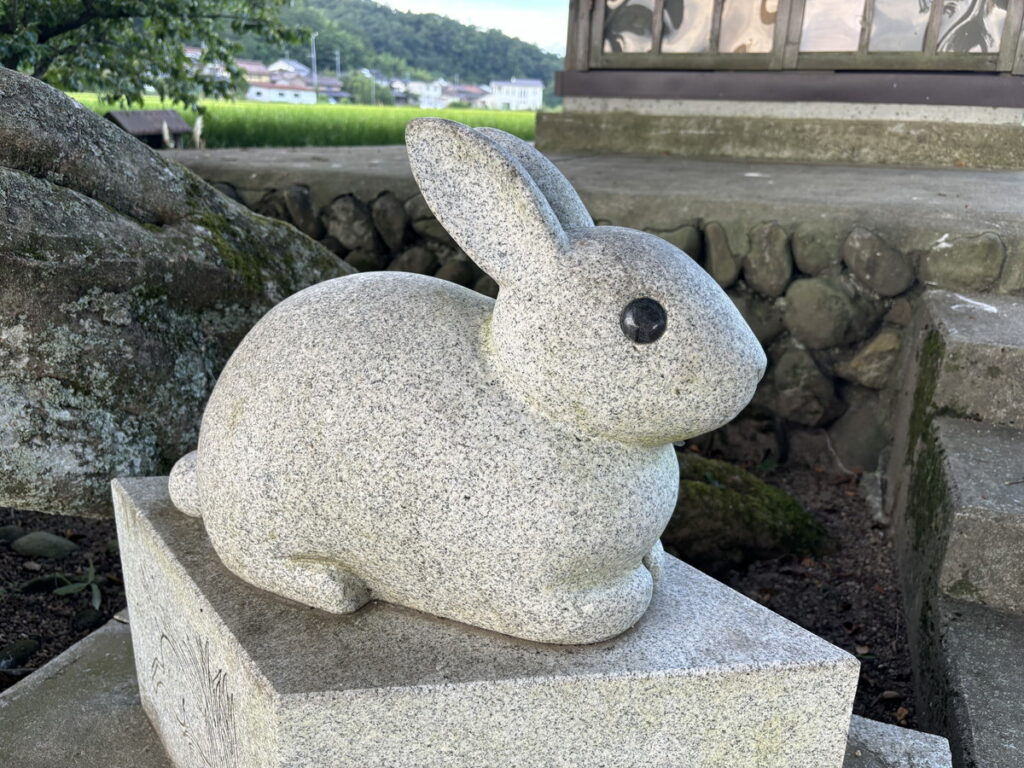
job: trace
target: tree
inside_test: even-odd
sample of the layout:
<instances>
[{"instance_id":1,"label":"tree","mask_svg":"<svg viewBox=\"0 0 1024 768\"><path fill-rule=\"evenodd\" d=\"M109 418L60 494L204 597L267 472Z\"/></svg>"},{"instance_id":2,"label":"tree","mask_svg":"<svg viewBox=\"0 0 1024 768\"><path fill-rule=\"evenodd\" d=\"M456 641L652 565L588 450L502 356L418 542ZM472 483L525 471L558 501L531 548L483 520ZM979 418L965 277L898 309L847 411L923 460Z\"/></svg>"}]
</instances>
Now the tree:
<instances>
[{"instance_id":1,"label":"tree","mask_svg":"<svg viewBox=\"0 0 1024 768\"><path fill-rule=\"evenodd\" d=\"M374 84L371 79L358 71L351 71L343 79L343 88L351 94L353 102L359 104L375 104L394 105L394 99L392 91L387 87Z\"/></svg>"},{"instance_id":2,"label":"tree","mask_svg":"<svg viewBox=\"0 0 1024 768\"><path fill-rule=\"evenodd\" d=\"M233 60L241 49L240 38L251 35L281 46L300 40L301 32L282 23L278 12L289 0L32 0L8 0L0 9L0 65L27 73L65 90L97 90L108 100L140 104L146 87L152 87L160 97L192 106L203 96L227 96L244 86L244 77ZM187 43L203 48L198 61L189 60L183 48Z\"/></svg>"},{"instance_id":3,"label":"tree","mask_svg":"<svg viewBox=\"0 0 1024 768\"><path fill-rule=\"evenodd\" d=\"M302 37L283 43L247 35L241 41L243 56L267 62L284 57L296 59L308 64L310 53L309 31L315 30L318 35L316 43L318 72L333 72L338 65L343 70L365 66L372 54L358 35L340 27L319 9L310 7L302 2L294 2L281 10L280 19L286 26L304 30Z\"/></svg>"}]
</instances>

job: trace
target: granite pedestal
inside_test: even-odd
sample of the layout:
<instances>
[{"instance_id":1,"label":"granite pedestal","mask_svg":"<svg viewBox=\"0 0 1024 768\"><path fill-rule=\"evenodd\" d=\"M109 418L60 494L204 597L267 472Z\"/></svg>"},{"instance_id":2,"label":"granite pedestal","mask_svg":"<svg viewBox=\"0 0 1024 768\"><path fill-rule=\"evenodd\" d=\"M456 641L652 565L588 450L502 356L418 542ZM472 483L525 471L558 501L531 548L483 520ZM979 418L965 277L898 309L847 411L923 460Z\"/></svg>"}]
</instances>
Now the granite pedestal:
<instances>
[{"instance_id":1,"label":"granite pedestal","mask_svg":"<svg viewBox=\"0 0 1024 768\"><path fill-rule=\"evenodd\" d=\"M180 514L167 497L166 477L115 481L114 496L142 704L176 767L251 768L297 766L500 768L536 766L736 768L840 768L843 759L859 665L849 655L671 557L649 610L634 628L609 641L583 647L535 644L386 604L373 603L350 615L331 615L255 589L225 570L208 541L200 520Z\"/></svg>"}]
</instances>

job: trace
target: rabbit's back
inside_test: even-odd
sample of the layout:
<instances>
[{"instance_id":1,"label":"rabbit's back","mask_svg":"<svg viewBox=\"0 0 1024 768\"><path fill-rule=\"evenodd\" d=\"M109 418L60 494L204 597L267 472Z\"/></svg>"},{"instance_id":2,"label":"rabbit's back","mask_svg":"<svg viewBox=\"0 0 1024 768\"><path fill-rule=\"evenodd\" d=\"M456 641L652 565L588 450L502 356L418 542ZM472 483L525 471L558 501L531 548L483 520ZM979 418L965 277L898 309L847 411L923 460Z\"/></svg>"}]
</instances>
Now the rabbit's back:
<instances>
[{"instance_id":1,"label":"rabbit's back","mask_svg":"<svg viewBox=\"0 0 1024 768\"><path fill-rule=\"evenodd\" d=\"M632 447L575 434L546 420L511 394L490 361L487 336L493 301L466 289L431 278L399 273L376 273L343 278L310 288L278 306L251 331L225 368L204 415L199 447L199 485L207 530L225 563L231 552L259 548L263 558L331 558L360 576L377 596L446 616L455 592L461 601L480 601L479 610L508 590L508 579L530 579L536 584L574 582L605 572L616 578L635 569L666 523L675 500L677 471L671 449Z\"/></svg>"}]
</instances>

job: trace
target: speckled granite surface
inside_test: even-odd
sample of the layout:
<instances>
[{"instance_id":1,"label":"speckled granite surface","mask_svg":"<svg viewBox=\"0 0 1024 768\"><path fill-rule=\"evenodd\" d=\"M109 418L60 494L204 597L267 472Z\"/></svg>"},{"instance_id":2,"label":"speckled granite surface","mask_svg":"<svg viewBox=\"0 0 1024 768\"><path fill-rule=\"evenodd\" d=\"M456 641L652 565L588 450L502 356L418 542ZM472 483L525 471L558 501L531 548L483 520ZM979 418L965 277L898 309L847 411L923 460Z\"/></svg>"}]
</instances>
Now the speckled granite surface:
<instances>
[{"instance_id":1,"label":"speckled granite surface","mask_svg":"<svg viewBox=\"0 0 1024 768\"><path fill-rule=\"evenodd\" d=\"M858 667L855 659L671 557L648 610L636 626L612 640L591 645L559 646L533 643L376 601L351 614L334 616L250 587L225 569L214 552L199 520L182 515L169 501L166 477L116 481L114 491L142 701L179 768L211 761L224 768L274 766L508 768L535 766L686 766L694 768L840 768Z\"/></svg>"},{"instance_id":2,"label":"speckled granite surface","mask_svg":"<svg viewBox=\"0 0 1024 768\"><path fill-rule=\"evenodd\" d=\"M616 227L595 227L571 185L548 160L517 138L434 118L410 122L407 134L410 162L427 204L467 254L502 286L497 301L437 278L394 272L368 273L322 283L279 303L244 338L221 374L204 413L197 452L184 458L172 473L171 493L181 511L201 517L215 549L228 569L253 585L327 611L345 614L376 598L528 640L586 644L616 636L637 623L651 599L661 551L658 541L676 502L679 475L671 444L726 424L748 403L765 368L765 354L739 312L717 283L681 250L653 234Z\"/></svg>"}]
</instances>

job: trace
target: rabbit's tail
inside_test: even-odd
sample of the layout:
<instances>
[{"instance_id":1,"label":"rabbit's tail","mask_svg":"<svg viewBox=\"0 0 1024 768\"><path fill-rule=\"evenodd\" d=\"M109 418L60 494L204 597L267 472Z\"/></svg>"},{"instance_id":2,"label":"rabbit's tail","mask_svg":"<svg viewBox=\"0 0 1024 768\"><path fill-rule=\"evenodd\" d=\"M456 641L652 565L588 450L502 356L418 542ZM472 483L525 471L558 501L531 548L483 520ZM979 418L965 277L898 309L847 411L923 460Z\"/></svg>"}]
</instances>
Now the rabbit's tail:
<instances>
[{"instance_id":1,"label":"rabbit's tail","mask_svg":"<svg viewBox=\"0 0 1024 768\"><path fill-rule=\"evenodd\" d=\"M177 461L172 470L168 482L168 491L174 505L184 514L195 517L202 517L202 511L198 491L196 478L197 468L197 451L192 451Z\"/></svg>"}]
</instances>

